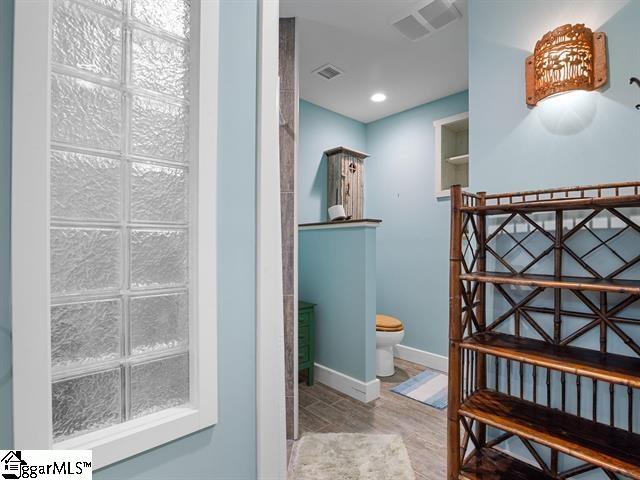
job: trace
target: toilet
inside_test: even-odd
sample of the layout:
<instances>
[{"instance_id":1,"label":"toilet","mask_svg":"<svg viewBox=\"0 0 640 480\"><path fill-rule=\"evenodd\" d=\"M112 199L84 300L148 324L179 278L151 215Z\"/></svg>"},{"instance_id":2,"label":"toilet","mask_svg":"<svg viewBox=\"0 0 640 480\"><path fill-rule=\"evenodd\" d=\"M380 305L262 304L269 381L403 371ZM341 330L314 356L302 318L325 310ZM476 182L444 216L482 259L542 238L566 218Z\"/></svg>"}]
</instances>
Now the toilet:
<instances>
[{"instance_id":1,"label":"toilet","mask_svg":"<svg viewBox=\"0 0 640 480\"><path fill-rule=\"evenodd\" d=\"M395 371L393 350L395 345L399 344L402 340L404 336L404 327L401 321L396 318L387 315L377 314L376 317L376 375L379 377L385 377L393 375Z\"/></svg>"}]
</instances>

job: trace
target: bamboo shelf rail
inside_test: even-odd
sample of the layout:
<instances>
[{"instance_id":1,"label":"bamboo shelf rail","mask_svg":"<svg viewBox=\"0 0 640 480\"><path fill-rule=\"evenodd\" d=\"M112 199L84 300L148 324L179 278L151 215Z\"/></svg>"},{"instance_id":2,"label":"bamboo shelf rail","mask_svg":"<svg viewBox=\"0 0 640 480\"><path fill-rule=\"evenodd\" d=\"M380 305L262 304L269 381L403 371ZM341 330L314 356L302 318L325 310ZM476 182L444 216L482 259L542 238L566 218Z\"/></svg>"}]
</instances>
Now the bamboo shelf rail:
<instances>
[{"instance_id":1,"label":"bamboo shelf rail","mask_svg":"<svg viewBox=\"0 0 640 480\"><path fill-rule=\"evenodd\" d=\"M537 479L544 480L553 478L524 462L518 460L497 450L490 448L482 448L470 455L461 469L460 478L471 480L499 480L505 478L517 480Z\"/></svg>"},{"instance_id":2,"label":"bamboo shelf rail","mask_svg":"<svg viewBox=\"0 0 640 480\"><path fill-rule=\"evenodd\" d=\"M609 479L640 478L640 337L631 331L640 325L640 228L637 220L640 206L640 182L626 182L500 194L464 193L458 185L451 188L450 317L448 436L448 480L569 479L598 469ZM508 442L515 438L525 447L527 458L511 453ZM548 447L550 455L542 455L536 445Z\"/></svg>"},{"instance_id":3,"label":"bamboo shelf rail","mask_svg":"<svg viewBox=\"0 0 640 480\"><path fill-rule=\"evenodd\" d=\"M550 275L539 275L535 274L521 275L498 272L487 272L485 273L477 273L461 274L459 279L486 283L514 285L547 288L559 288L573 290L581 290L601 292L622 293L633 295L640 295L640 281L626 280L606 280L583 277L564 277L561 279L556 279Z\"/></svg>"},{"instance_id":4,"label":"bamboo shelf rail","mask_svg":"<svg viewBox=\"0 0 640 480\"><path fill-rule=\"evenodd\" d=\"M471 395L460 407L460 413L465 416L555 449L604 468L611 468L619 472L636 478L640 477L640 435L632 433L546 407L501 393L485 390L481 390Z\"/></svg>"},{"instance_id":5,"label":"bamboo shelf rail","mask_svg":"<svg viewBox=\"0 0 640 480\"><path fill-rule=\"evenodd\" d=\"M616 354L604 354L594 350L584 348L551 344L542 341L493 332L485 332L476 334L464 340L461 345L463 348L499 357L567 373L593 378L604 381L612 381L617 384L629 386L633 388L640 388L640 359Z\"/></svg>"}]
</instances>

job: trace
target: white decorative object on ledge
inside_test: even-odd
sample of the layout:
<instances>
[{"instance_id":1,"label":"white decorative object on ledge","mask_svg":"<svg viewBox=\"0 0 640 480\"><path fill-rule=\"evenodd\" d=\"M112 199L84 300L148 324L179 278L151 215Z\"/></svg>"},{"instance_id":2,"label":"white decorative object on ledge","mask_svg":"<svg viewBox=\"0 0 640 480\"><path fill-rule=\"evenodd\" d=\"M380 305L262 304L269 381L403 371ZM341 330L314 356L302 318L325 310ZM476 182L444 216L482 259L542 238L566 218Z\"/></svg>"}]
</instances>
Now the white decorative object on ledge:
<instances>
[{"instance_id":1,"label":"white decorative object on ledge","mask_svg":"<svg viewBox=\"0 0 640 480\"><path fill-rule=\"evenodd\" d=\"M328 208L329 220L332 221L344 220L346 218L346 214L343 205L339 204L338 205L334 205Z\"/></svg>"}]
</instances>

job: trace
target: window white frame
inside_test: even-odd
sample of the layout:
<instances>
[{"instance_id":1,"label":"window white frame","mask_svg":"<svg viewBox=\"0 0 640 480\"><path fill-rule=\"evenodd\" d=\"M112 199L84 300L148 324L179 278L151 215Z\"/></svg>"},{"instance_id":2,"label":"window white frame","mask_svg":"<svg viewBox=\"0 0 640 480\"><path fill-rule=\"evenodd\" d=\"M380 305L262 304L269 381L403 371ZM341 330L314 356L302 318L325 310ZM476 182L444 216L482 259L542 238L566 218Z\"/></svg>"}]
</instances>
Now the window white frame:
<instances>
[{"instance_id":1,"label":"window white frame","mask_svg":"<svg viewBox=\"0 0 640 480\"><path fill-rule=\"evenodd\" d=\"M218 87L219 2L192 0L192 48L194 91L191 103L192 119L192 166L198 173L194 185L198 203L192 206L195 221L191 233L191 249L198 262L191 262L191 291L195 296L195 314L190 317L190 376L191 404L169 409L57 443L52 440L49 229L50 221L49 172L50 132L51 19L52 7L50 0L15 0L12 161L12 283L13 393L14 449L93 449L93 469L102 467L217 423L218 410L217 399L216 196ZM200 56L199 45L206 45L206 55Z\"/></svg>"}]
</instances>

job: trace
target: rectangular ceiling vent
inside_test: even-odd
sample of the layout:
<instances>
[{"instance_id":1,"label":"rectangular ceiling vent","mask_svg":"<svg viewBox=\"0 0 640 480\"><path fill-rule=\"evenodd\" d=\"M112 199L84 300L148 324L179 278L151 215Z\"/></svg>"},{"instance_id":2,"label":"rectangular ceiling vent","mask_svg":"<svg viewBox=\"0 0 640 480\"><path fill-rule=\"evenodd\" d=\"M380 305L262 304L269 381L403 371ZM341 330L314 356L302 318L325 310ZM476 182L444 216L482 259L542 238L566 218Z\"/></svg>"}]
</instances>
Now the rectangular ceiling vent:
<instances>
[{"instance_id":1,"label":"rectangular ceiling vent","mask_svg":"<svg viewBox=\"0 0 640 480\"><path fill-rule=\"evenodd\" d=\"M436 29L440 29L461 17L461 15L457 8L446 0L433 0L418 10L418 12L430 25Z\"/></svg>"},{"instance_id":2,"label":"rectangular ceiling vent","mask_svg":"<svg viewBox=\"0 0 640 480\"><path fill-rule=\"evenodd\" d=\"M327 80L331 80L336 77L343 74L343 72L335 66L330 64L326 64L316 69L312 72L326 79Z\"/></svg>"},{"instance_id":3,"label":"rectangular ceiling vent","mask_svg":"<svg viewBox=\"0 0 640 480\"><path fill-rule=\"evenodd\" d=\"M419 39L423 37L429 33L429 29L428 29L419 21L413 15L409 15L391 24L400 32L400 33L410 40L414 41Z\"/></svg>"},{"instance_id":4,"label":"rectangular ceiling vent","mask_svg":"<svg viewBox=\"0 0 640 480\"><path fill-rule=\"evenodd\" d=\"M423 1L413 6L409 11L405 10L402 15L393 17L391 24L398 32L411 41L416 41L435 33L462 16L452 0L428 0L427 2Z\"/></svg>"}]
</instances>

